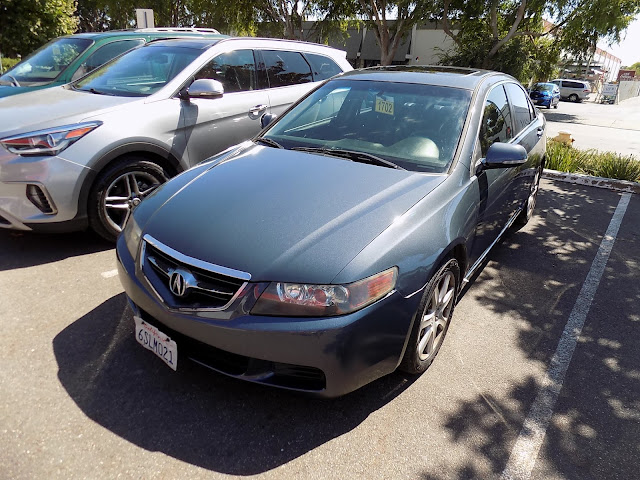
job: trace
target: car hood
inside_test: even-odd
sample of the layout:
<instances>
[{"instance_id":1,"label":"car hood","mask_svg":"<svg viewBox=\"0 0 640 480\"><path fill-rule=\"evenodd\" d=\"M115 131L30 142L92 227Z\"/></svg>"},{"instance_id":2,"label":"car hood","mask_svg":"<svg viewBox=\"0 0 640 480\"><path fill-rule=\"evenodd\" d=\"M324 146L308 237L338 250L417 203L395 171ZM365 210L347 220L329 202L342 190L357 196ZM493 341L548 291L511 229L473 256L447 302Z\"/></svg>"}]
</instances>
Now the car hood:
<instances>
[{"instance_id":1,"label":"car hood","mask_svg":"<svg viewBox=\"0 0 640 480\"><path fill-rule=\"evenodd\" d=\"M140 97L123 97L93 94L86 92L78 92L65 87L54 87L27 92L23 94L0 98L0 136L6 136L74 123L80 121L89 116L94 116L105 110L135 101L139 101Z\"/></svg>"},{"instance_id":2,"label":"car hood","mask_svg":"<svg viewBox=\"0 0 640 480\"><path fill-rule=\"evenodd\" d=\"M230 160L219 162L189 181L186 186L167 184L170 190L178 190L168 199L160 192L143 202L144 210L155 209L155 213L143 225L143 233L188 256L211 263L247 272L254 281L283 281L317 283L329 283L360 251L399 217L444 180L445 175L429 175L353 162L338 158L259 146L253 146Z\"/></svg>"}]
</instances>

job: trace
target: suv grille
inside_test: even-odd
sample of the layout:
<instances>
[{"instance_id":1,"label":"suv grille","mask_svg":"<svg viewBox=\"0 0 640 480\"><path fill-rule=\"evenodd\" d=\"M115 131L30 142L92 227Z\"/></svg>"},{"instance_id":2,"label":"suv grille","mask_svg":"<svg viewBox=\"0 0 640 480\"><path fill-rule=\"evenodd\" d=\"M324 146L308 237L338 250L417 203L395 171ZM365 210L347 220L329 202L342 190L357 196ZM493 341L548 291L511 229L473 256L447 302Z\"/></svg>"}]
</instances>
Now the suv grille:
<instances>
[{"instance_id":1,"label":"suv grille","mask_svg":"<svg viewBox=\"0 0 640 480\"><path fill-rule=\"evenodd\" d=\"M226 269L187 257L162 244L154 239L145 236L143 247L143 272L146 278L169 307L180 309L199 309L220 310L226 308L237 295L250 277L242 272L236 272L245 278L240 278L222 273L216 270L226 270ZM177 273L181 276L182 280L176 280ZM182 292L180 286L182 281Z\"/></svg>"}]
</instances>

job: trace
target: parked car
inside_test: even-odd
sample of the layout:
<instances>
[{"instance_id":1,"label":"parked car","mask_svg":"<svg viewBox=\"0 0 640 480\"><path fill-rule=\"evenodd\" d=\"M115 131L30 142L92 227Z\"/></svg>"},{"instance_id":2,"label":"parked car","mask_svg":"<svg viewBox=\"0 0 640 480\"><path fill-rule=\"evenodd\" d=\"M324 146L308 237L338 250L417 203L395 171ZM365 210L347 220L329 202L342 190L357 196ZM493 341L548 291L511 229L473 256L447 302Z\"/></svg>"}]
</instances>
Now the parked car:
<instances>
[{"instance_id":1,"label":"parked car","mask_svg":"<svg viewBox=\"0 0 640 480\"><path fill-rule=\"evenodd\" d=\"M83 33L59 37L49 42L28 56L19 63L0 76L0 98L30 91L62 85L76 80L112 59L127 51L153 40L180 37L206 37L219 38L219 32L214 29L190 28L149 28L145 29L124 30L90 33Z\"/></svg>"},{"instance_id":2,"label":"parked car","mask_svg":"<svg viewBox=\"0 0 640 480\"><path fill-rule=\"evenodd\" d=\"M552 107L557 109L560 101L560 89L556 84L550 83L538 83L530 90L530 97L535 105L545 106L550 110Z\"/></svg>"},{"instance_id":3,"label":"parked car","mask_svg":"<svg viewBox=\"0 0 640 480\"><path fill-rule=\"evenodd\" d=\"M577 80L565 79L555 79L550 82L558 86L559 86L561 98L573 102L578 102L588 99L591 92L591 87L589 82Z\"/></svg>"},{"instance_id":4,"label":"parked car","mask_svg":"<svg viewBox=\"0 0 640 480\"><path fill-rule=\"evenodd\" d=\"M215 39L178 39L155 41L129 52L71 84L0 99L0 158L0 227L24 230L77 230L90 226L103 237L114 240L127 220L131 208L168 178L231 146L257 134L261 130L260 117L266 113L277 115L321 81L351 68L344 52L324 46L301 42L248 38L228 38L220 36Z\"/></svg>"},{"instance_id":5,"label":"parked car","mask_svg":"<svg viewBox=\"0 0 640 480\"><path fill-rule=\"evenodd\" d=\"M482 264L490 249L512 224L525 225L533 214L545 153L545 120L516 80L504 74L460 68L402 66L348 72L323 84L255 137L172 179L136 207L116 245L119 275L134 313L136 339L174 369L187 357L220 372L245 380L329 397L345 394L398 368L417 375L433 362L447 331L461 287Z\"/></svg>"}]
</instances>

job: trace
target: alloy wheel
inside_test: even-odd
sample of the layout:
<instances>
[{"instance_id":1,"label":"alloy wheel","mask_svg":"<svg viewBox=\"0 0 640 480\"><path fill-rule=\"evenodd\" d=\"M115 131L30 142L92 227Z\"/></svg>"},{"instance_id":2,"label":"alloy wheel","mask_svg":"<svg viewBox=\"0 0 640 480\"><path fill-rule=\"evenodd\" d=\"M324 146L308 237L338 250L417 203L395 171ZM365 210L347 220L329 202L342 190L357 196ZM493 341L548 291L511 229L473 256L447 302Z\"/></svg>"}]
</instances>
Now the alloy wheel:
<instances>
[{"instance_id":1,"label":"alloy wheel","mask_svg":"<svg viewBox=\"0 0 640 480\"><path fill-rule=\"evenodd\" d=\"M122 231L131 213L132 209L161 184L162 182L150 173L138 171L130 171L119 176L106 188L106 194L102 203L102 209L105 218L111 227L118 232Z\"/></svg>"},{"instance_id":2,"label":"alloy wheel","mask_svg":"<svg viewBox=\"0 0 640 480\"><path fill-rule=\"evenodd\" d=\"M419 334L419 341L417 342L418 356L421 361L427 360L433 357L437 352L446 332L446 328L450 319L455 299L455 293L456 283L454 275L451 271L445 271L442 276L438 279L431 295L426 305L420 321Z\"/></svg>"}]
</instances>

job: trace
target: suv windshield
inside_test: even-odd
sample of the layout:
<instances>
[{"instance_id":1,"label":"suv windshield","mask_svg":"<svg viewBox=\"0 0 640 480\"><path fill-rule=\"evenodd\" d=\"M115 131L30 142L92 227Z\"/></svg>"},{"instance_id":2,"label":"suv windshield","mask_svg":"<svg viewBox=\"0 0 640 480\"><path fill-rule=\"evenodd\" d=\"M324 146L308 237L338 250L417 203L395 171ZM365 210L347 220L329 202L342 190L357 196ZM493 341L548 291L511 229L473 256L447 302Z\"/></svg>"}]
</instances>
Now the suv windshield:
<instances>
[{"instance_id":1,"label":"suv windshield","mask_svg":"<svg viewBox=\"0 0 640 480\"><path fill-rule=\"evenodd\" d=\"M87 76L73 84L74 89L100 94L122 96L149 96L163 87L204 51L200 49L174 46L158 45L149 45L131 51L113 61L95 70Z\"/></svg>"},{"instance_id":2,"label":"suv windshield","mask_svg":"<svg viewBox=\"0 0 640 480\"><path fill-rule=\"evenodd\" d=\"M385 160L408 170L439 173L445 172L452 161L470 104L471 92L467 90L429 85L372 81L337 79L327 83L301 102L271 128L264 136L288 149L314 151L331 156L333 150L342 157L345 152L359 152Z\"/></svg>"},{"instance_id":3,"label":"suv windshield","mask_svg":"<svg viewBox=\"0 0 640 480\"><path fill-rule=\"evenodd\" d=\"M0 77L0 83L5 85L26 86L49 83L56 79L75 59L91 45L94 41L84 38L60 38L45 45L8 71Z\"/></svg>"}]
</instances>

